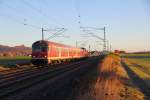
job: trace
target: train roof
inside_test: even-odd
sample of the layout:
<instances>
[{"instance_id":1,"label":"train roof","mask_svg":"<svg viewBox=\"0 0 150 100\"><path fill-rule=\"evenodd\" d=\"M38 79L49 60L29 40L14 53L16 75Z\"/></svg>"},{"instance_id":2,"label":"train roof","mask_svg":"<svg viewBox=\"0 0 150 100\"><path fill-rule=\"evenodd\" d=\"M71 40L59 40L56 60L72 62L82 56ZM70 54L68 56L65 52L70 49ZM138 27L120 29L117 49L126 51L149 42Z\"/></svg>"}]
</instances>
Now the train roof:
<instances>
[{"instance_id":1,"label":"train roof","mask_svg":"<svg viewBox=\"0 0 150 100\"><path fill-rule=\"evenodd\" d=\"M35 42L31 45L39 44L37 43L42 43L48 45L54 45L62 47L73 48L80 49L82 48L78 48L71 46L63 44L50 41L42 40L40 40Z\"/></svg>"}]
</instances>

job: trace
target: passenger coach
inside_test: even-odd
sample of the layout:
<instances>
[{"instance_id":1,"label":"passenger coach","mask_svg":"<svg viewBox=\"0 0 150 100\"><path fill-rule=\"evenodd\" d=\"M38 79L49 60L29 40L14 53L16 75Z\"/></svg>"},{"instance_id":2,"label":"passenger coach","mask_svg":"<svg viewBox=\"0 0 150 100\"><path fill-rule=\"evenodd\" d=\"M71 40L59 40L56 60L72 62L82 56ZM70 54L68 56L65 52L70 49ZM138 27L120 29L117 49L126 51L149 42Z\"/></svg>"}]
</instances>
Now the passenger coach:
<instances>
[{"instance_id":1,"label":"passenger coach","mask_svg":"<svg viewBox=\"0 0 150 100\"><path fill-rule=\"evenodd\" d=\"M37 40L34 44L33 42L32 49L32 63L35 64L52 63L58 61L58 62L72 59L78 59L82 58L87 57L88 53L86 50L87 49L81 48L77 48L70 46L58 43L42 40L38 41Z\"/></svg>"}]
</instances>

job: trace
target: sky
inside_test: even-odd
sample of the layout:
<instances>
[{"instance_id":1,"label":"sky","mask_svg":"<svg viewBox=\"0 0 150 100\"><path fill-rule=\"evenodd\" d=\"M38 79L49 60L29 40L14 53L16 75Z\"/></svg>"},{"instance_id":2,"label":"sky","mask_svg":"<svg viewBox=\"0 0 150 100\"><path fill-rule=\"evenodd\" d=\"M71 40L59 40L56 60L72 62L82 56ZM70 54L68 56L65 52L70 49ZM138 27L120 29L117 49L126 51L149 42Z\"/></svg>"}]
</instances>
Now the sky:
<instances>
[{"instance_id":1,"label":"sky","mask_svg":"<svg viewBox=\"0 0 150 100\"><path fill-rule=\"evenodd\" d=\"M49 41L52 41L75 46L82 46L88 48L90 44L91 50L102 50L103 48L102 44L103 42L97 38L91 36L86 34L80 27L87 27L101 28L106 27L106 38L112 46L112 50L118 49L128 51L150 51L150 0L0 0L0 44L3 45L14 46L23 44L27 46L31 46L33 42L41 39L41 28L48 29L57 29L57 31L62 31L57 28L63 28L66 30L56 37L49 39ZM45 39L50 37L57 32L53 30L44 31ZM103 30L90 30L94 34L99 37L103 38ZM79 17L80 14L80 19Z\"/></svg>"}]
</instances>

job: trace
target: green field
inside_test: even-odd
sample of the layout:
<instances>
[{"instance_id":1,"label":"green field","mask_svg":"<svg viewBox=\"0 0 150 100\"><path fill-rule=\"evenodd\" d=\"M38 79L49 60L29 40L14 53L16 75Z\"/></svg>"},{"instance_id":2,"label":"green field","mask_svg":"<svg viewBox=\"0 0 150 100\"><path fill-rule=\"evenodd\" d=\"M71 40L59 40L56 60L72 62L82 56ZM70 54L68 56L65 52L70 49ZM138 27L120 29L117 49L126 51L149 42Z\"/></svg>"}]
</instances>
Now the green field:
<instances>
[{"instance_id":1,"label":"green field","mask_svg":"<svg viewBox=\"0 0 150 100\"><path fill-rule=\"evenodd\" d=\"M31 59L31 57L27 56L18 56L14 57L0 57L0 60L16 60L27 59Z\"/></svg>"},{"instance_id":2,"label":"green field","mask_svg":"<svg viewBox=\"0 0 150 100\"><path fill-rule=\"evenodd\" d=\"M8 68L15 67L17 65L23 64L27 64L30 63L31 57L27 56L18 56L14 57L0 57L0 67L10 67Z\"/></svg>"},{"instance_id":3,"label":"green field","mask_svg":"<svg viewBox=\"0 0 150 100\"><path fill-rule=\"evenodd\" d=\"M137 57L135 56L139 57L142 56L142 57L146 56L144 57L149 57L150 55L150 53L146 53L136 54L130 53L132 54L127 53L129 54L121 54L121 56L132 57L132 56Z\"/></svg>"},{"instance_id":4,"label":"green field","mask_svg":"<svg viewBox=\"0 0 150 100\"><path fill-rule=\"evenodd\" d=\"M124 62L126 63L127 67L126 69L129 68L128 71L128 72L130 75L130 76L132 79L135 85L136 86L144 92L141 93L144 93L144 98L140 100L150 100L146 98L150 98L149 97L150 88L149 90L150 84L150 59L149 57L145 57L144 59L144 57L140 57L130 58L131 57L127 58L125 56Z\"/></svg>"},{"instance_id":5,"label":"green field","mask_svg":"<svg viewBox=\"0 0 150 100\"><path fill-rule=\"evenodd\" d=\"M150 75L150 58L130 58L127 60L131 63L129 64L133 64L131 65L142 71L145 73Z\"/></svg>"}]
</instances>

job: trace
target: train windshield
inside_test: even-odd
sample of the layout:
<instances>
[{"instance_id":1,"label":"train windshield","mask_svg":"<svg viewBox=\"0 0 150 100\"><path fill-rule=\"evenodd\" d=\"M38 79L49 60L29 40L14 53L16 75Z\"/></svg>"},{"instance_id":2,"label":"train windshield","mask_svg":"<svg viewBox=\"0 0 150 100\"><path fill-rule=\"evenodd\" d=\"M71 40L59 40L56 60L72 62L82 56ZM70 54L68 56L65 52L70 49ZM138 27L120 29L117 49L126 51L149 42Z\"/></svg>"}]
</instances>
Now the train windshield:
<instances>
[{"instance_id":1,"label":"train windshield","mask_svg":"<svg viewBox=\"0 0 150 100\"><path fill-rule=\"evenodd\" d=\"M32 48L33 51L36 52L46 52L48 50L47 46L43 45L34 45Z\"/></svg>"}]
</instances>

